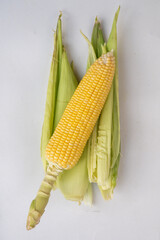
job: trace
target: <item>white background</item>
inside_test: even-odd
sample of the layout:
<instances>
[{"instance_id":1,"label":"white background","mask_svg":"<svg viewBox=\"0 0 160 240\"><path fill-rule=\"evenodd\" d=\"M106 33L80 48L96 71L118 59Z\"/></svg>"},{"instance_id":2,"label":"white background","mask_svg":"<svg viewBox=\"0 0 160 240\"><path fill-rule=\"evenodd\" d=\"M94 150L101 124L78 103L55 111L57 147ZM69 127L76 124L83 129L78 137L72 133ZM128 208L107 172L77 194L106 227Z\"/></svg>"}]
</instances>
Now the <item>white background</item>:
<instances>
[{"instance_id":1,"label":"white background","mask_svg":"<svg viewBox=\"0 0 160 240\"><path fill-rule=\"evenodd\" d=\"M63 240L160 240L160 96L160 0L137 0L131 1L123 0L119 1L113 0L83 0L79 1L51 0L0 0L0 162L0 240L42 240L46 239ZM40 142L49 72L53 48L53 31L56 27L59 10L63 10L63 38L70 60L73 59L77 76L80 80L86 70L87 52L87 45L80 33L80 29L90 38L95 16L97 15L102 22L103 28L108 38L114 14L120 4L121 8L118 23L118 48L119 70L122 154L119 171L118 183L112 201L106 202L102 199L97 187L94 187L94 206L90 208L65 200L60 192L56 191L52 196L39 225L33 230L28 232L25 227L30 202L34 198L44 174L40 157Z\"/></svg>"}]
</instances>

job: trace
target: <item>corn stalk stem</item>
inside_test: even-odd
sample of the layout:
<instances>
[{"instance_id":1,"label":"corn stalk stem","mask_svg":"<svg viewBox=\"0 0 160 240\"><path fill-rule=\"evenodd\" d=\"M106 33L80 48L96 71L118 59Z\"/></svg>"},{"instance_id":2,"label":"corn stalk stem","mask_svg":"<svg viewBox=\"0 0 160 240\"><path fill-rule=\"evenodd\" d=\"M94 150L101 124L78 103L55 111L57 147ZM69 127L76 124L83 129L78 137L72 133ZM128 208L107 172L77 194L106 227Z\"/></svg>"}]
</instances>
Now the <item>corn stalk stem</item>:
<instances>
[{"instance_id":1,"label":"corn stalk stem","mask_svg":"<svg viewBox=\"0 0 160 240\"><path fill-rule=\"evenodd\" d=\"M26 229L29 230L30 230L36 226L40 221L40 219L43 214L45 210L45 208L49 200L50 194L51 191L59 173L63 171L63 169L58 166L49 165L45 176L38 191L36 198L31 203L27 219Z\"/></svg>"}]
</instances>

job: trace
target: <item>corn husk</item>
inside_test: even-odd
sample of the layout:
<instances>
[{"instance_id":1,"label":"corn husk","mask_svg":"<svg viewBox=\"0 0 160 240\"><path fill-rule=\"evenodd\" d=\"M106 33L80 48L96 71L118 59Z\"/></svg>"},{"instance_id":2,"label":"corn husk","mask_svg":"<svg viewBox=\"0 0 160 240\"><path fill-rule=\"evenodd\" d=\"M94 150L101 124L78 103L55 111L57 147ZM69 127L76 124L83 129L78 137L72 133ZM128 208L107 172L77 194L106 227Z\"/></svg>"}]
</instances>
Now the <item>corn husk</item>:
<instances>
[{"instance_id":1,"label":"corn husk","mask_svg":"<svg viewBox=\"0 0 160 240\"><path fill-rule=\"evenodd\" d=\"M53 127L55 131L55 129L59 122L65 109L73 94L78 85L78 82L69 63L66 51L63 46L63 49L61 61L61 69L60 76L58 82L59 82L57 91L56 104L55 108L54 125Z\"/></svg>"},{"instance_id":2,"label":"corn husk","mask_svg":"<svg viewBox=\"0 0 160 240\"><path fill-rule=\"evenodd\" d=\"M41 151L41 160L42 158L43 166L46 173L47 165L48 165L46 160L45 157L45 151L49 140L53 133L53 126L55 111L56 100L56 96L58 84L58 69L60 68L59 64L59 60L58 47L59 44L57 36L57 30L54 34L54 50L51 64L49 80L48 81L47 97L46 100L45 111L44 120L42 128L41 145L40 149ZM59 18L58 23L60 20Z\"/></svg>"},{"instance_id":3,"label":"corn husk","mask_svg":"<svg viewBox=\"0 0 160 240\"><path fill-rule=\"evenodd\" d=\"M48 86L47 96L46 103L45 116L42 130L42 134L41 149L43 165L46 171L47 163L45 157L45 152L46 146L56 127L58 123L61 118L63 113L75 90L78 85L78 82L74 74L73 69L73 63L70 65L68 60L66 51L62 43L61 17L61 13L58 20L55 36L54 51L52 61ZM59 188L62 193L66 199L81 202L84 198L86 194L85 201L91 204L92 202L92 192L90 184L88 179L87 162L87 153L85 149L77 165L72 169L64 172L58 176L54 189Z\"/></svg>"},{"instance_id":4,"label":"corn husk","mask_svg":"<svg viewBox=\"0 0 160 240\"><path fill-rule=\"evenodd\" d=\"M87 163L88 161L88 173L90 182L96 182L98 185L104 199L111 199L113 194L113 190L116 184L117 175L120 156L120 134L119 111L119 100L118 77L117 50L117 38L116 25L119 12L119 8L115 15L111 32L106 46L106 43L104 43L103 34L98 21L96 17L95 25L93 30L91 43L87 38L89 45L89 55L88 59L93 59L96 54L96 58L101 56L97 54L105 53L113 49L116 59L116 70L115 75L111 89L105 104L103 108L100 116L89 141L88 154ZM101 51L98 50L101 49Z\"/></svg>"},{"instance_id":5,"label":"corn husk","mask_svg":"<svg viewBox=\"0 0 160 240\"><path fill-rule=\"evenodd\" d=\"M114 50L114 54L116 59L116 69L114 78L113 83L113 112L112 131L112 161L111 168L113 168L118 157L120 152L120 126L119 107L119 89L118 72L118 68L117 49L117 26L116 28L119 13L120 9L120 7L119 7L115 15L113 22L112 28L107 44L107 49L109 52L112 48Z\"/></svg>"},{"instance_id":6,"label":"corn husk","mask_svg":"<svg viewBox=\"0 0 160 240\"><path fill-rule=\"evenodd\" d=\"M91 43L95 52L97 58L99 58L102 54L102 47L104 44L104 40L103 33L102 31L100 21L99 23L97 16L95 19L95 23L93 28L91 40Z\"/></svg>"},{"instance_id":7,"label":"corn husk","mask_svg":"<svg viewBox=\"0 0 160 240\"><path fill-rule=\"evenodd\" d=\"M107 49L109 52L112 48L114 50L114 54L116 59L116 69L112 87L113 89L113 104L112 109L113 107L112 116L112 120L111 141L111 153L110 172L108 177L108 181L106 183L106 187L101 186L99 187L104 198L105 199L111 199L113 196L113 191L116 185L116 182L118 174L118 170L120 158L121 143L120 142L120 128L119 107L119 88L118 73L118 69L117 48L117 26L116 28L119 13L120 7L119 7L115 15L110 35L107 44Z\"/></svg>"}]
</instances>

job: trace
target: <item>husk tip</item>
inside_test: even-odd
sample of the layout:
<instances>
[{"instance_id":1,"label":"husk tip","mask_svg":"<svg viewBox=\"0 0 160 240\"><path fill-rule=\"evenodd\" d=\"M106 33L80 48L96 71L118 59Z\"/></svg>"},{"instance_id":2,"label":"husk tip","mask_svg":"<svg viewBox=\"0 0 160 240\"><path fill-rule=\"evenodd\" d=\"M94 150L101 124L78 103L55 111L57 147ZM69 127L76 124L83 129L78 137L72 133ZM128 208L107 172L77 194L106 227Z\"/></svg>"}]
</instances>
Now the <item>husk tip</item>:
<instances>
[{"instance_id":1,"label":"husk tip","mask_svg":"<svg viewBox=\"0 0 160 240\"><path fill-rule=\"evenodd\" d=\"M59 14L59 19L61 19L62 15L62 11L60 9Z\"/></svg>"},{"instance_id":2,"label":"husk tip","mask_svg":"<svg viewBox=\"0 0 160 240\"><path fill-rule=\"evenodd\" d=\"M95 20L95 24L99 23L98 17L96 15Z\"/></svg>"}]
</instances>

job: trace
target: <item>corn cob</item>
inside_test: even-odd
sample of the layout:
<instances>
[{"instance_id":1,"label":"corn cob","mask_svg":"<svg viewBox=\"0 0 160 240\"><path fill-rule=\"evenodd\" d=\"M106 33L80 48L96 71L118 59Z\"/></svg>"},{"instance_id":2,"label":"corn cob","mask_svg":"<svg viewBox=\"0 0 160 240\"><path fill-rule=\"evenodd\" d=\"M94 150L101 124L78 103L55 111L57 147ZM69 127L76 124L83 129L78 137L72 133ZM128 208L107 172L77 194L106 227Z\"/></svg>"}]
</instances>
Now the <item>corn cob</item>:
<instances>
[{"instance_id":1,"label":"corn cob","mask_svg":"<svg viewBox=\"0 0 160 240\"><path fill-rule=\"evenodd\" d=\"M115 69L115 59L112 51L97 59L95 62L89 69L81 81L70 101L67 106L61 119L56 128L54 133L49 142L46 149L46 159L48 160L49 164L45 177L41 185L36 197L31 204L27 221L27 230L31 229L39 223L41 215L43 214L49 199L51 189L59 173L65 170L70 169L75 166L79 159L82 153L86 143L90 135L102 109L111 87L114 75Z\"/></svg>"}]
</instances>

